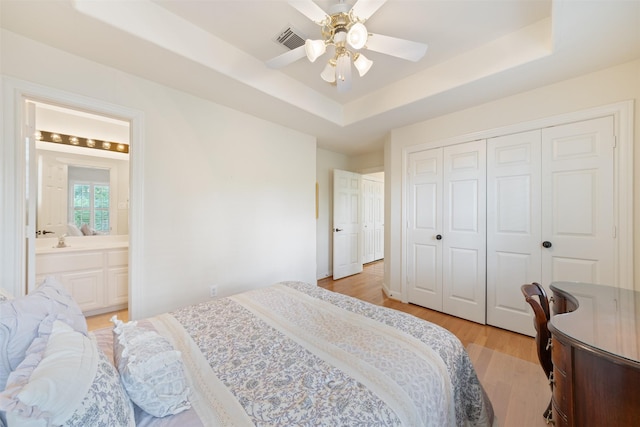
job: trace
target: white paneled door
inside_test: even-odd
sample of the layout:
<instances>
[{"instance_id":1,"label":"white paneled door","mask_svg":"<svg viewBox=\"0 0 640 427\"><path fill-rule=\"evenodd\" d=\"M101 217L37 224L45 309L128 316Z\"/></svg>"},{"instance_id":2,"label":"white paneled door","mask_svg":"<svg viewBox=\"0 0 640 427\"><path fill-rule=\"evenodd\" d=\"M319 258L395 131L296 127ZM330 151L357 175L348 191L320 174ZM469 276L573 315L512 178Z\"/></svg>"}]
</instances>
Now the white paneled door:
<instances>
[{"instance_id":1,"label":"white paneled door","mask_svg":"<svg viewBox=\"0 0 640 427\"><path fill-rule=\"evenodd\" d=\"M489 139L487 143L487 323L493 325L531 335L534 331L532 317L520 289L522 284L541 281L541 130L527 132Z\"/></svg>"},{"instance_id":2,"label":"white paneled door","mask_svg":"<svg viewBox=\"0 0 640 427\"><path fill-rule=\"evenodd\" d=\"M542 181L543 191L550 190L543 199L542 210L543 247L542 252L542 282L546 285L554 281L574 281L615 285L614 260L615 243L613 159L615 142L613 116L592 120L544 129L542 135Z\"/></svg>"},{"instance_id":3,"label":"white paneled door","mask_svg":"<svg viewBox=\"0 0 640 427\"><path fill-rule=\"evenodd\" d=\"M615 141L612 116L491 139L488 141L487 230L487 323L532 336L535 332L528 307L520 291L520 285L536 281L547 287L552 281L578 281L615 284L614 253L615 244L613 158Z\"/></svg>"},{"instance_id":4,"label":"white paneled door","mask_svg":"<svg viewBox=\"0 0 640 427\"><path fill-rule=\"evenodd\" d=\"M408 158L407 213L407 254L406 258L408 301L431 309L442 311L443 302L442 285L442 249L441 236L443 228L442 213L443 209L442 204L443 182L442 159L443 149L438 148L429 150L411 153Z\"/></svg>"},{"instance_id":5,"label":"white paneled door","mask_svg":"<svg viewBox=\"0 0 640 427\"><path fill-rule=\"evenodd\" d=\"M382 259L384 256L384 182L364 175L362 178L362 197L363 219L362 227L363 239L363 248L362 259L363 263L367 263Z\"/></svg>"},{"instance_id":6,"label":"white paneled door","mask_svg":"<svg viewBox=\"0 0 640 427\"><path fill-rule=\"evenodd\" d=\"M363 242L362 246L363 250L362 257L362 262L365 263L373 262L375 258L375 186L376 182L370 179L362 178L362 208L363 214L362 231L363 235L362 238Z\"/></svg>"},{"instance_id":7,"label":"white paneled door","mask_svg":"<svg viewBox=\"0 0 640 427\"><path fill-rule=\"evenodd\" d=\"M485 187L486 183L485 140L411 153L408 158L407 216L407 297L410 302L480 323L485 323L485 276L486 260Z\"/></svg>"},{"instance_id":8,"label":"white paneled door","mask_svg":"<svg viewBox=\"0 0 640 427\"><path fill-rule=\"evenodd\" d=\"M360 243L362 218L361 205L361 183L362 179L360 174L339 170L334 170L333 233L333 276L334 280L361 272L363 268Z\"/></svg>"},{"instance_id":9,"label":"white paneled door","mask_svg":"<svg viewBox=\"0 0 640 427\"><path fill-rule=\"evenodd\" d=\"M41 232L47 231L55 233L45 237L61 236L67 232L67 222L68 191L67 172L68 166L58 161L55 156L51 156L46 154L40 154L38 157L38 183L40 191L40 197L37 202L37 230ZM43 161L46 155L48 161Z\"/></svg>"}]
</instances>

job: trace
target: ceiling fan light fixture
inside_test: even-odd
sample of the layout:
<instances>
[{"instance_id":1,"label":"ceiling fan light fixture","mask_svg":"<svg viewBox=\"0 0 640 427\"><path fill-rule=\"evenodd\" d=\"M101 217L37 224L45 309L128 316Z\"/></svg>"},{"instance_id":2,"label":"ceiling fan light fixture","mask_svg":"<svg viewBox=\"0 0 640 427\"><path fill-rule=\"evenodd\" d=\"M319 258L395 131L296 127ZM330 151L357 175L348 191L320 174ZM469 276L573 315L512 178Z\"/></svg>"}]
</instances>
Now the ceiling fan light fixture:
<instances>
[{"instance_id":1,"label":"ceiling fan light fixture","mask_svg":"<svg viewBox=\"0 0 640 427\"><path fill-rule=\"evenodd\" d=\"M358 71L360 77L364 76L370 69L373 64L373 61L368 59L362 54L356 54L354 61L354 65L355 67Z\"/></svg>"},{"instance_id":2,"label":"ceiling fan light fixture","mask_svg":"<svg viewBox=\"0 0 640 427\"><path fill-rule=\"evenodd\" d=\"M336 67L330 62L329 61L320 75L322 79L328 83L335 83L336 81Z\"/></svg>"},{"instance_id":3,"label":"ceiling fan light fixture","mask_svg":"<svg viewBox=\"0 0 640 427\"><path fill-rule=\"evenodd\" d=\"M351 74L351 63L349 55L344 53L337 57L336 72L336 80L346 81L350 80Z\"/></svg>"},{"instance_id":4,"label":"ceiling fan light fixture","mask_svg":"<svg viewBox=\"0 0 640 427\"><path fill-rule=\"evenodd\" d=\"M315 40L307 39L305 42L305 52L307 57L309 61L314 62L320 56L325 53L326 49L326 45L324 40Z\"/></svg>"},{"instance_id":5,"label":"ceiling fan light fixture","mask_svg":"<svg viewBox=\"0 0 640 427\"><path fill-rule=\"evenodd\" d=\"M367 42L368 36L368 32L365 26L361 22L357 22L352 25L347 34L347 41L350 46L354 49L358 50L363 48Z\"/></svg>"}]
</instances>

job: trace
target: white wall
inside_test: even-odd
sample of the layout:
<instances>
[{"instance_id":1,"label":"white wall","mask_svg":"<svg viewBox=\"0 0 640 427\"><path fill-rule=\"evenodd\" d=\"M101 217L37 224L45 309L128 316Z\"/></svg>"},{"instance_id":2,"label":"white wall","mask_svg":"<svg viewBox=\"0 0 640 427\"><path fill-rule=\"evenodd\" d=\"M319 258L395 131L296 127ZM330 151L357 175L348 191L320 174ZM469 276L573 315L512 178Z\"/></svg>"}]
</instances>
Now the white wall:
<instances>
[{"instance_id":1,"label":"white wall","mask_svg":"<svg viewBox=\"0 0 640 427\"><path fill-rule=\"evenodd\" d=\"M285 280L316 281L316 242L315 211L316 147L315 138L155 83L86 60L4 31L1 35L2 69L3 79L14 78L142 112L144 118L142 163L144 167L143 208L141 222L144 228L139 249L143 259L136 260L142 282L130 284L135 288L134 317L143 317L209 298L208 285L217 284L220 296ZM10 164L3 160L0 201L3 214L0 231L0 240L5 240L10 221L5 220L17 209L12 200ZM15 285L6 281L10 278L3 266L0 286L12 290ZM7 148L18 140L3 138L2 152L12 152ZM11 251L10 242L3 245L3 256ZM5 108L13 94L3 93Z\"/></svg>"},{"instance_id":2,"label":"white wall","mask_svg":"<svg viewBox=\"0 0 640 427\"><path fill-rule=\"evenodd\" d=\"M390 284L392 293L399 293L401 286L401 189L402 155L403 149L409 146L438 141L515 124L601 106L627 100L635 100L635 111L634 164L640 165L640 104L640 60L628 63L523 93L412 125L392 131L391 139L386 146L385 158L386 204L387 208L386 219L388 238L386 242L385 284ZM634 178L634 224L640 224L640 176L636 174ZM634 235L634 252L637 266L640 261L640 227L635 226ZM640 269L635 268L635 289L640 290Z\"/></svg>"}]
</instances>

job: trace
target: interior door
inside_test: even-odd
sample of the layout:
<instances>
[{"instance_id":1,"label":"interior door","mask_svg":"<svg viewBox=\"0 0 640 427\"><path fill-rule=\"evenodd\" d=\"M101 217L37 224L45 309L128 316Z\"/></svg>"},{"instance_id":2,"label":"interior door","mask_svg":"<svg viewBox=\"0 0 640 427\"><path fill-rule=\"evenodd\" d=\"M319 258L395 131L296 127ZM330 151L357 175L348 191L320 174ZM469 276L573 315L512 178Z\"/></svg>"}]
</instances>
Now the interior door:
<instances>
[{"instance_id":1,"label":"interior door","mask_svg":"<svg viewBox=\"0 0 640 427\"><path fill-rule=\"evenodd\" d=\"M520 289L522 284L541 281L541 130L537 130L488 139L487 144L487 323L495 326L533 336L535 332L528 305L525 301Z\"/></svg>"},{"instance_id":2,"label":"interior door","mask_svg":"<svg viewBox=\"0 0 640 427\"><path fill-rule=\"evenodd\" d=\"M334 280L361 272L363 268L360 243L362 218L361 207L361 186L362 178L360 174L339 170L334 170L333 234L333 276Z\"/></svg>"},{"instance_id":3,"label":"interior door","mask_svg":"<svg viewBox=\"0 0 640 427\"><path fill-rule=\"evenodd\" d=\"M482 140L444 147L443 156L443 219L442 248L443 312L483 324L486 320L486 142Z\"/></svg>"},{"instance_id":4,"label":"interior door","mask_svg":"<svg viewBox=\"0 0 640 427\"><path fill-rule=\"evenodd\" d=\"M407 208L407 297L409 302L435 310L442 311L442 246L441 242L442 224L442 148L438 148L418 152L410 153L408 157Z\"/></svg>"},{"instance_id":5,"label":"interior door","mask_svg":"<svg viewBox=\"0 0 640 427\"><path fill-rule=\"evenodd\" d=\"M379 260L384 258L384 182L379 181L375 181L373 206L374 222L374 260Z\"/></svg>"},{"instance_id":6,"label":"interior door","mask_svg":"<svg viewBox=\"0 0 640 427\"><path fill-rule=\"evenodd\" d=\"M36 223L37 187L36 161L35 148L36 116L36 107L34 103L25 99L24 102L25 109L22 118L23 122L22 129L22 139L24 142L26 151L25 178L26 196L25 235L25 248L26 258L25 266L26 278L25 276L26 291L28 292L34 289L36 285L35 256Z\"/></svg>"},{"instance_id":7,"label":"interior door","mask_svg":"<svg viewBox=\"0 0 640 427\"><path fill-rule=\"evenodd\" d=\"M614 267L615 242L613 160L615 142L613 118L612 116L543 129L542 134L542 185L545 192L542 205L542 267L542 282L546 285L554 281L574 281L612 285L616 283Z\"/></svg>"},{"instance_id":8,"label":"interior door","mask_svg":"<svg viewBox=\"0 0 640 427\"><path fill-rule=\"evenodd\" d=\"M375 186L376 182L370 179L364 178L362 180L362 203L363 221L362 225L363 241L362 245L363 249L362 260L363 263L368 263L375 260L375 205Z\"/></svg>"},{"instance_id":9,"label":"interior door","mask_svg":"<svg viewBox=\"0 0 640 427\"><path fill-rule=\"evenodd\" d=\"M37 203L37 228L38 232L54 232L45 236L50 237L60 236L67 233L68 187L67 181L68 171L67 173L68 166L58 161L52 156L45 163L43 154L38 156L38 174L39 196Z\"/></svg>"}]
</instances>

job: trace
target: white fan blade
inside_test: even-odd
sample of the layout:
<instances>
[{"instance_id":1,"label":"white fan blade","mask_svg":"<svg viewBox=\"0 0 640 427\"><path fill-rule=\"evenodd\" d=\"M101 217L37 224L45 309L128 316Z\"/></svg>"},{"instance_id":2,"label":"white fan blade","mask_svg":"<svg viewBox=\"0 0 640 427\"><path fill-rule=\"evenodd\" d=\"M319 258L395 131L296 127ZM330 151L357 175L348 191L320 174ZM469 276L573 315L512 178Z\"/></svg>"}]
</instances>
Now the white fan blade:
<instances>
[{"instance_id":1,"label":"white fan blade","mask_svg":"<svg viewBox=\"0 0 640 427\"><path fill-rule=\"evenodd\" d=\"M372 51L378 52L410 61L416 62L422 58L425 54L428 46L426 44L398 38L386 36L374 33L369 35L365 48Z\"/></svg>"},{"instance_id":2,"label":"white fan blade","mask_svg":"<svg viewBox=\"0 0 640 427\"><path fill-rule=\"evenodd\" d=\"M292 6L315 23L319 24L329 17L327 13L315 3L311 0L290 0L289 3Z\"/></svg>"},{"instance_id":3,"label":"white fan blade","mask_svg":"<svg viewBox=\"0 0 640 427\"><path fill-rule=\"evenodd\" d=\"M387 0L358 0L354 5L351 10L354 16L364 21L371 17Z\"/></svg>"},{"instance_id":4,"label":"white fan blade","mask_svg":"<svg viewBox=\"0 0 640 427\"><path fill-rule=\"evenodd\" d=\"M267 61L266 64L269 68L275 68L273 69L281 68L294 62L306 56L305 47L303 44L302 46L286 52Z\"/></svg>"}]
</instances>

